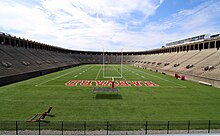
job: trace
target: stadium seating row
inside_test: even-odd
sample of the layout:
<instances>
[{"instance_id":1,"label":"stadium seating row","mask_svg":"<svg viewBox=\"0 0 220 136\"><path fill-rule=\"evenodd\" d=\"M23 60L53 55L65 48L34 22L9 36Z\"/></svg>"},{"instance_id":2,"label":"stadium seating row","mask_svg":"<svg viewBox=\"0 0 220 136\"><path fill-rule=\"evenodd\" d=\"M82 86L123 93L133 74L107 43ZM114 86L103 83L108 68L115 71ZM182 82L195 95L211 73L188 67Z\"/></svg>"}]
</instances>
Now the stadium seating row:
<instances>
[{"instance_id":1,"label":"stadium seating row","mask_svg":"<svg viewBox=\"0 0 220 136\"><path fill-rule=\"evenodd\" d=\"M220 60L217 58L220 58L220 51L215 48L211 49L205 49L200 51L198 50L189 51L174 53L154 54L149 55L145 55L141 58L137 56L134 56L136 61L132 63L136 66L146 68L154 70L166 71L170 73L180 73L193 76L194 75L198 77L198 76L202 78L208 78L211 80L220 80Z\"/></svg>"},{"instance_id":2,"label":"stadium seating row","mask_svg":"<svg viewBox=\"0 0 220 136\"><path fill-rule=\"evenodd\" d=\"M4 34L0 34L1 38L0 53L0 85L2 85L13 82L41 75L60 70L74 66L84 64L103 64L103 56L101 52L95 52L73 51L51 46L40 43L18 38L8 35ZM155 50L143 52L128 52L123 55L123 63L133 65L147 69L171 73L171 74L176 73L185 74L189 76L194 76L197 78L203 78L209 80L218 81L220 85L220 60L218 59L220 56L220 40L216 39L212 39L209 41L205 41L200 43L196 43L191 45L186 45L171 47L163 48ZM105 63L114 64L121 64L121 57L120 53L115 53L106 53L105 58ZM19 79L15 81L15 77Z\"/></svg>"},{"instance_id":3,"label":"stadium seating row","mask_svg":"<svg viewBox=\"0 0 220 136\"><path fill-rule=\"evenodd\" d=\"M29 48L18 46L14 46L2 44L0 47L0 86L6 84L33 77L38 76L52 72L60 70L74 66L82 64L99 64L103 63L103 55L101 54L91 54L71 53L67 53L55 51L51 51L42 49ZM117 63L117 64L121 62L121 58L118 57L114 55L109 56L111 55L105 57L105 63Z\"/></svg>"}]
</instances>

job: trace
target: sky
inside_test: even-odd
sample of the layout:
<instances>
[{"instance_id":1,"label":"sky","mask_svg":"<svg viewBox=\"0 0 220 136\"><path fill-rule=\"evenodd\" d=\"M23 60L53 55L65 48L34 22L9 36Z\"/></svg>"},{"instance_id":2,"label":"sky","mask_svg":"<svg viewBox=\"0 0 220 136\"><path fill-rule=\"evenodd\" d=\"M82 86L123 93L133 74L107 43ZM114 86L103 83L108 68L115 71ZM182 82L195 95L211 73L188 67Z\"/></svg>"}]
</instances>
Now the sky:
<instances>
[{"instance_id":1,"label":"sky","mask_svg":"<svg viewBox=\"0 0 220 136\"><path fill-rule=\"evenodd\" d=\"M51 45L73 50L94 51L121 51L142 51L160 48L166 44L166 43L191 37L203 34L216 34L220 33L220 0L0 0L0 32L8 33L14 36L18 36L26 39L33 40Z\"/></svg>"}]
</instances>

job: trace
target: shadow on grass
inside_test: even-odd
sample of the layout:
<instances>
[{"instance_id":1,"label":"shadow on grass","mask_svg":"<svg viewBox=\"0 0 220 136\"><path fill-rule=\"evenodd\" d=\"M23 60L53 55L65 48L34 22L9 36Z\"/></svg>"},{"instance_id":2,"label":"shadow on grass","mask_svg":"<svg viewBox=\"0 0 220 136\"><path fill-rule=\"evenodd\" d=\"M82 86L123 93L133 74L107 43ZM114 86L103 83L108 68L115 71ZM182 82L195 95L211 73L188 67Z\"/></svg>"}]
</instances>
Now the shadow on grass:
<instances>
[{"instance_id":1,"label":"shadow on grass","mask_svg":"<svg viewBox=\"0 0 220 136\"><path fill-rule=\"evenodd\" d=\"M48 124L52 121L50 121L42 120L41 122Z\"/></svg>"},{"instance_id":2,"label":"shadow on grass","mask_svg":"<svg viewBox=\"0 0 220 136\"><path fill-rule=\"evenodd\" d=\"M96 94L95 100L96 99L122 99L122 95L120 94Z\"/></svg>"},{"instance_id":3,"label":"shadow on grass","mask_svg":"<svg viewBox=\"0 0 220 136\"><path fill-rule=\"evenodd\" d=\"M55 117L55 115L46 115L49 117Z\"/></svg>"}]
</instances>

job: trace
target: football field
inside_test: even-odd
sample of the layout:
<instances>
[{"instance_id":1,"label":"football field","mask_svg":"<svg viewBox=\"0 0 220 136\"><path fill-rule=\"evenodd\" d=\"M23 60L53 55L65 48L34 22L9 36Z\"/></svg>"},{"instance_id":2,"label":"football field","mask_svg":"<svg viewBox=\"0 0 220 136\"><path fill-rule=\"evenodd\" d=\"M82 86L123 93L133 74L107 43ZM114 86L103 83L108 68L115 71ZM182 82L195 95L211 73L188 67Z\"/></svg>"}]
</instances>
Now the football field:
<instances>
[{"instance_id":1,"label":"football field","mask_svg":"<svg viewBox=\"0 0 220 136\"><path fill-rule=\"evenodd\" d=\"M53 108L50 114L54 116L46 117L46 120L51 121L143 121L147 120L158 121L168 121L203 120L220 120L220 89L212 87L201 85L195 82L178 80L170 76L127 65L123 65L122 69L120 65L106 65L104 68L100 65L90 64L92 65L83 65L46 75L6 86L0 87L0 120L29 120L34 114L41 113L47 110L49 106L52 106ZM113 76L116 88L120 90L118 94L112 93L101 93L97 94L93 93L93 88L111 88Z\"/></svg>"}]
</instances>

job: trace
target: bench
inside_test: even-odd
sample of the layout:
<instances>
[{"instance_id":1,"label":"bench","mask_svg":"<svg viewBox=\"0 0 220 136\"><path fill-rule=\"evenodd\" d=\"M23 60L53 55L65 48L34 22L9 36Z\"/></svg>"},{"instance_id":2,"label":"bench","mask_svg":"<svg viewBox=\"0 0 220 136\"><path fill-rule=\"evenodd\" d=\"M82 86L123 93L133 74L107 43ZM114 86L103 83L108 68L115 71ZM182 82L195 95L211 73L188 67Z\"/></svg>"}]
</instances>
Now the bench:
<instances>
[{"instance_id":1,"label":"bench","mask_svg":"<svg viewBox=\"0 0 220 136\"><path fill-rule=\"evenodd\" d=\"M49 107L47 111L42 114L34 114L34 116L29 120L25 122L36 122L44 120L47 115L51 112L52 108L53 107Z\"/></svg>"},{"instance_id":2,"label":"bench","mask_svg":"<svg viewBox=\"0 0 220 136\"><path fill-rule=\"evenodd\" d=\"M40 114L36 114L29 120L25 122L30 122L34 121L34 119Z\"/></svg>"},{"instance_id":3,"label":"bench","mask_svg":"<svg viewBox=\"0 0 220 136\"><path fill-rule=\"evenodd\" d=\"M199 83L204 85L211 86L212 86L212 84L207 82L201 81L199 81Z\"/></svg>"},{"instance_id":4,"label":"bench","mask_svg":"<svg viewBox=\"0 0 220 136\"><path fill-rule=\"evenodd\" d=\"M49 114L52 109L52 107L49 107L47 111L47 112L44 113Z\"/></svg>"},{"instance_id":5,"label":"bench","mask_svg":"<svg viewBox=\"0 0 220 136\"><path fill-rule=\"evenodd\" d=\"M41 113L39 117L36 121L40 121L44 119L47 115L47 113L45 111L42 115Z\"/></svg>"}]
</instances>

